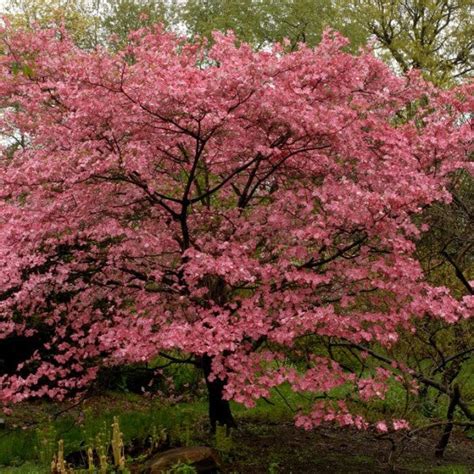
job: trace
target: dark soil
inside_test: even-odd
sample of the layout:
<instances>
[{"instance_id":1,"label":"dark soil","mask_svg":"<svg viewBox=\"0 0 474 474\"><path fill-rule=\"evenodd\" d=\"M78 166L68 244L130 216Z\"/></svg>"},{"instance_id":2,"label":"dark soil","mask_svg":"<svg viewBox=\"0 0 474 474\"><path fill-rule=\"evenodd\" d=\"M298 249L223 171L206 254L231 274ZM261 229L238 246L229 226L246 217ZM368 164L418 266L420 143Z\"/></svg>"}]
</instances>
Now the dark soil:
<instances>
[{"instance_id":1,"label":"dark soil","mask_svg":"<svg viewBox=\"0 0 474 474\"><path fill-rule=\"evenodd\" d=\"M226 472L243 474L274 473L297 474L324 473L383 473L390 472L403 473L432 472L460 474L474 473L474 442L470 440L460 431L454 432L443 459L439 460L434 457L434 448L440 436L440 430L427 432L407 440L399 435L389 438L381 438L375 433L336 428L321 428L308 432L299 429L289 422L274 424L262 422L241 422L239 429L233 433L233 445L232 455L224 456Z\"/></svg>"}]
</instances>

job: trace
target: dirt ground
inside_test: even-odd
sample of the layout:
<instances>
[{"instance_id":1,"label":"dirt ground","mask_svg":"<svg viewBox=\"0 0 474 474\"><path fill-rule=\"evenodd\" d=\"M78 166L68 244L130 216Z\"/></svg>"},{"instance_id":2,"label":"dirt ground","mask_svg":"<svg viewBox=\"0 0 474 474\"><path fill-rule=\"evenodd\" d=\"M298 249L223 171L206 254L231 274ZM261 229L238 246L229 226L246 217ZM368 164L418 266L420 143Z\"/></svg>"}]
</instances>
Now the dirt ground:
<instances>
[{"instance_id":1,"label":"dirt ground","mask_svg":"<svg viewBox=\"0 0 474 474\"><path fill-rule=\"evenodd\" d=\"M274 473L297 474L324 473L379 473L394 472L399 473L432 472L462 474L474 473L474 442L459 430L454 432L442 461L434 458L434 448L440 436L440 430L426 432L408 440L400 437L393 440L377 438L374 433L338 428L322 428L309 432L298 429L290 422L275 424L251 422L242 422L238 430L233 434L234 448L226 463L226 472L243 474Z\"/></svg>"}]
</instances>

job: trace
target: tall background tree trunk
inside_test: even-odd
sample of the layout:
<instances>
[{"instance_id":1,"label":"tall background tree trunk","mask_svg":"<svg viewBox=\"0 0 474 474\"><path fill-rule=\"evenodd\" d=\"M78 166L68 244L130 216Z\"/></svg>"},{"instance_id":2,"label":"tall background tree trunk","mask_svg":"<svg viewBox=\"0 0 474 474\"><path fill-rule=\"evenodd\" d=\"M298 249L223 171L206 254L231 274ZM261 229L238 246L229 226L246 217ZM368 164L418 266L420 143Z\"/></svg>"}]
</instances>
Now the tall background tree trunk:
<instances>
[{"instance_id":1,"label":"tall background tree trunk","mask_svg":"<svg viewBox=\"0 0 474 474\"><path fill-rule=\"evenodd\" d=\"M436 447L435 452L435 456L438 458L442 458L449 441L450 436L453 428L453 423L452 423L456 406L459 401L460 397L460 392L459 387L456 383L453 389L453 393L451 397L450 403L448 407L447 417L448 423L445 425L443 433Z\"/></svg>"}]
</instances>

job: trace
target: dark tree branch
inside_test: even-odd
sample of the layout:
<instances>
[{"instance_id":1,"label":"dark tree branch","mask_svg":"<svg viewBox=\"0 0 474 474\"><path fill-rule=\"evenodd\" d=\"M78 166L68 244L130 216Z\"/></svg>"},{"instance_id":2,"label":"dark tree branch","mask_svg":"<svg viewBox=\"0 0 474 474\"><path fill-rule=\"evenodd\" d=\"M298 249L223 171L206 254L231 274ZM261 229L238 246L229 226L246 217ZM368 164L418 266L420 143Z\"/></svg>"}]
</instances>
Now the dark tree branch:
<instances>
[{"instance_id":1,"label":"dark tree branch","mask_svg":"<svg viewBox=\"0 0 474 474\"><path fill-rule=\"evenodd\" d=\"M469 293L469 294L474 295L474 290L465 276L462 271L458 264L455 261L448 253L444 248L441 252L441 253L446 259L453 267L455 269L455 273L457 277L462 283L465 287Z\"/></svg>"},{"instance_id":2,"label":"dark tree branch","mask_svg":"<svg viewBox=\"0 0 474 474\"><path fill-rule=\"evenodd\" d=\"M451 398L453 395L453 391L437 381L427 377L421 373L411 369L408 375L410 375L424 384L436 389L440 392L447 395ZM392 363L396 362L395 360L384 355L380 354L368 347L354 343L349 342L345 343L333 344L348 347L353 347L370 355L374 358L387 364L393 372ZM469 420L474 420L474 415L466 402L465 402L459 397L457 404Z\"/></svg>"}]
</instances>

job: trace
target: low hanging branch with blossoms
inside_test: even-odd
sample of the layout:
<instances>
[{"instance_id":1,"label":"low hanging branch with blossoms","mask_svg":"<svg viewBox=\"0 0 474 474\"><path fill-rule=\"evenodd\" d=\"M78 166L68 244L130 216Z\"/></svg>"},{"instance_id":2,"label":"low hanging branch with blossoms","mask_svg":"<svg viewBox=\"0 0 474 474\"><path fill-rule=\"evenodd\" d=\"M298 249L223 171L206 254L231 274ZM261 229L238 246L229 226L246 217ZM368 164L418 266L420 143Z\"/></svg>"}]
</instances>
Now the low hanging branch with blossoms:
<instances>
[{"instance_id":1,"label":"low hanging branch with blossoms","mask_svg":"<svg viewBox=\"0 0 474 474\"><path fill-rule=\"evenodd\" d=\"M62 398L87 388L101 366L151 361L161 352L202 366L209 392L211 424L235 425L227 400L232 399L250 406L279 384L288 383L297 392L325 393L347 384L364 400L385 394L381 372L362 380L325 357L312 357L306 369L293 369L282 363L301 337L313 334L358 344L375 342L388 347L397 341L399 328L410 329L415 318L438 318L451 323L472 315L473 296L456 301L445 288L430 287L413 255L419 229L410 218L435 201L450 201L446 187L450 171L466 166L472 132L464 117L473 104L468 86L447 93L425 83L415 74L397 77L367 50L356 56L344 52L345 39L329 31L315 50L304 46L287 55L280 46L257 53L230 35L215 34L215 45L192 44L159 28L132 33L129 45L121 52L79 50L65 34L53 31L13 32L7 26L1 33L3 55L0 64L1 133L6 137L0 165L0 338L23 336L40 343L14 373L0 378L0 398L5 406L31 397ZM344 403L321 400L307 414L298 413L296 423L308 428L326 421L366 428L367 422ZM398 419L395 428L406 426Z\"/></svg>"}]
</instances>

